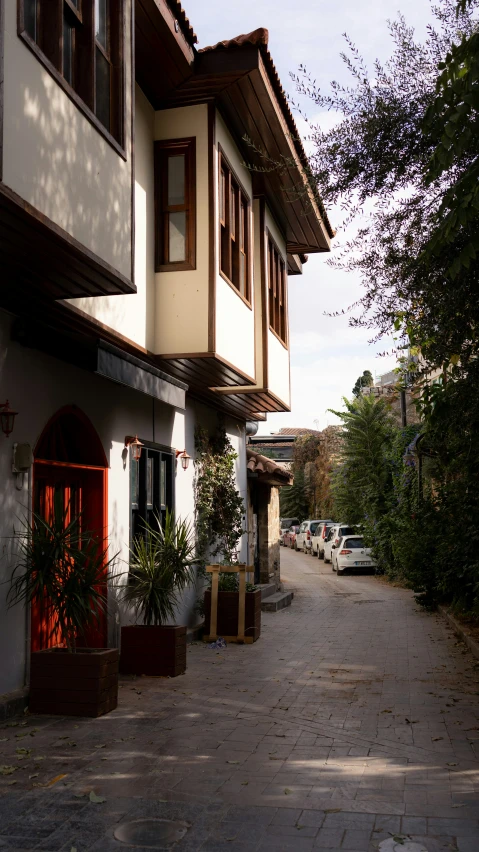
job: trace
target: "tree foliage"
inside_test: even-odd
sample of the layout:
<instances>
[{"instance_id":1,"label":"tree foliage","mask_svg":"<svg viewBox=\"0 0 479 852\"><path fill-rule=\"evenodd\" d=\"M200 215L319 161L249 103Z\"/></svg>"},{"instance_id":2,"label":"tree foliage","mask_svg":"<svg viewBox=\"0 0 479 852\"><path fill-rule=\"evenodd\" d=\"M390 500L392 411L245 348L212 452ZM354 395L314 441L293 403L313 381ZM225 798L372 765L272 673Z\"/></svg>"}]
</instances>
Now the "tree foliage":
<instances>
[{"instance_id":1,"label":"tree foliage","mask_svg":"<svg viewBox=\"0 0 479 852\"><path fill-rule=\"evenodd\" d=\"M219 556L223 563L230 564L234 561L239 541L244 532L243 526L244 502L236 488L235 471L235 462L238 457L227 437L224 426L220 423L214 435L210 437L204 429L198 428L195 433L195 444L196 450L194 492L198 563L203 569L209 559L213 559Z\"/></svg>"},{"instance_id":2,"label":"tree foliage","mask_svg":"<svg viewBox=\"0 0 479 852\"><path fill-rule=\"evenodd\" d=\"M370 387L374 384L374 380L372 374L369 370L365 370L362 375L358 377L352 390L353 396L358 397L361 393L361 389L364 387Z\"/></svg>"},{"instance_id":3,"label":"tree foliage","mask_svg":"<svg viewBox=\"0 0 479 852\"><path fill-rule=\"evenodd\" d=\"M418 42L403 16L389 24L393 50L387 63L376 61L370 70L352 41L347 37L347 52L342 55L353 81L347 87L333 81L329 92L323 93L303 67L295 78L299 92L311 98L318 109L334 111L340 119L330 131L311 124L311 141L315 149L310 161L311 176L327 205L338 204L345 212L345 223L356 221L356 231L338 247L331 263L338 268L359 272L365 289L352 311L351 324L369 327L377 338L393 329L419 349L430 365L449 364L452 357L464 364L476 353L479 308L476 291L478 273L476 240L479 232L479 208L477 204L477 162L479 138L477 131L477 0L457 11L455 0L446 0L432 10L435 20L424 42Z\"/></svg>"},{"instance_id":4,"label":"tree foliage","mask_svg":"<svg viewBox=\"0 0 479 852\"><path fill-rule=\"evenodd\" d=\"M344 425L343 450L333 480L336 516L347 522L361 526L382 570L392 577L399 577L414 589L420 602L429 607L445 601L479 618L479 494L477 488L479 473L479 398L464 392L471 379L470 375L448 382L444 388L433 384L423 398L423 423L401 428L392 419L384 402L370 397L360 397L338 414ZM456 535L458 519L466 519L465 535ZM479 382L479 361L470 367Z\"/></svg>"}]
</instances>

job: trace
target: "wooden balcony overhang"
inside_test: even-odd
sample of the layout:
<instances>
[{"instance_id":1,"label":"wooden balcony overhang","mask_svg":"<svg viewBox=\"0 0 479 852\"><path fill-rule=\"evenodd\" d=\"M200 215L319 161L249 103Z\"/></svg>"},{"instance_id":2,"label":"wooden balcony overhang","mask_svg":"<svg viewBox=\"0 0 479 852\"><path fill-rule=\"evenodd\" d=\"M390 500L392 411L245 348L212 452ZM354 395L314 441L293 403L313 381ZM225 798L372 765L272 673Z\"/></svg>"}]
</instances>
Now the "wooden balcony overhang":
<instances>
[{"instance_id":1,"label":"wooden balcony overhang","mask_svg":"<svg viewBox=\"0 0 479 852\"><path fill-rule=\"evenodd\" d=\"M176 0L135 0L135 74L136 80L154 108L192 74L195 55L193 46L197 39L181 6Z\"/></svg>"},{"instance_id":2,"label":"wooden balcony overhang","mask_svg":"<svg viewBox=\"0 0 479 852\"><path fill-rule=\"evenodd\" d=\"M200 51L196 55L193 74L178 86L160 103L160 108L178 107L211 101L215 102L242 152L244 159L252 168L254 195L263 195L287 237L287 249L290 254L298 254L328 251L334 233L317 192L307 179L307 158L267 46L267 30L258 30L253 33Z\"/></svg>"},{"instance_id":3,"label":"wooden balcony overhang","mask_svg":"<svg viewBox=\"0 0 479 852\"><path fill-rule=\"evenodd\" d=\"M136 287L132 282L72 237L65 231L35 209L4 184L0 183L0 262L2 270L2 285L0 289L0 306L9 307L12 298L21 299L40 293L42 298L52 301L60 299L136 293Z\"/></svg>"},{"instance_id":4,"label":"wooden balcony overhang","mask_svg":"<svg viewBox=\"0 0 479 852\"><path fill-rule=\"evenodd\" d=\"M234 389L223 387L211 389L219 397L226 398L232 402L243 407L248 413L248 417L253 420L256 419L255 415L259 412L269 413L288 412L291 410L289 406L268 389L262 388L238 388Z\"/></svg>"}]
</instances>

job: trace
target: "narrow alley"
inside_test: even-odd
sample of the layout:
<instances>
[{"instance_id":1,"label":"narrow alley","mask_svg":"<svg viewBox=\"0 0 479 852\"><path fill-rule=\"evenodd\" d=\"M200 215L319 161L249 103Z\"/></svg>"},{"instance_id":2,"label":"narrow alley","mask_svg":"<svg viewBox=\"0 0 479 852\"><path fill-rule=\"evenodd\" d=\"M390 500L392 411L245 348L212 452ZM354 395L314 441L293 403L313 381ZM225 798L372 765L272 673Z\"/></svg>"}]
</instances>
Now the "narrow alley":
<instances>
[{"instance_id":1,"label":"narrow alley","mask_svg":"<svg viewBox=\"0 0 479 852\"><path fill-rule=\"evenodd\" d=\"M198 643L189 648L187 675L173 679L122 679L119 709L97 720L30 717L0 731L0 764L19 765L15 772L0 778L0 846L10 850L105 850L161 848L208 852L270 850L371 852L416 843L413 850L475 852L479 849L479 724L478 720L479 664L457 640L440 616L425 613L416 606L411 593L370 576L336 577L330 566L308 556L282 549L282 573L286 586L296 591L292 607L277 613L263 613L261 638L256 644L215 650ZM142 840L142 819L180 820L175 846ZM138 831L130 847L119 839L125 822Z\"/></svg>"}]
</instances>

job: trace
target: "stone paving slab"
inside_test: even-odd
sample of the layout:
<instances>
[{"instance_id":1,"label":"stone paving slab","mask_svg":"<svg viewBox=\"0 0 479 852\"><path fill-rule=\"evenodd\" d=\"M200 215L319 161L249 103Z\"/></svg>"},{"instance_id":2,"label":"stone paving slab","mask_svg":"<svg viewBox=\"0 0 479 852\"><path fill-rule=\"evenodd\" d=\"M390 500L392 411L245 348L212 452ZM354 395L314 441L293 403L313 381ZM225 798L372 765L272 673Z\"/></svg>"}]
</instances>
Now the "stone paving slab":
<instances>
[{"instance_id":1,"label":"stone paving slab","mask_svg":"<svg viewBox=\"0 0 479 852\"><path fill-rule=\"evenodd\" d=\"M0 726L0 765L15 767L10 775L0 775L0 847L16 852L33 849L47 852L132 849L114 838L115 825L142 818L185 820L191 828L175 848L179 852L235 850L305 850L378 852L380 843L394 836L420 842L428 852L479 852L479 664L453 635L442 618L420 611L410 593L372 577L336 577L324 563L299 553L282 550L282 577L295 594L292 607L277 613L262 613L262 638L252 646L234 646L218 652L198 643L189 646L187 674L175 679L145 678L121 680L119 709L100 720L25 716ZM90 790L106 801L90 802Z\"/></svg>"}]
</instances>

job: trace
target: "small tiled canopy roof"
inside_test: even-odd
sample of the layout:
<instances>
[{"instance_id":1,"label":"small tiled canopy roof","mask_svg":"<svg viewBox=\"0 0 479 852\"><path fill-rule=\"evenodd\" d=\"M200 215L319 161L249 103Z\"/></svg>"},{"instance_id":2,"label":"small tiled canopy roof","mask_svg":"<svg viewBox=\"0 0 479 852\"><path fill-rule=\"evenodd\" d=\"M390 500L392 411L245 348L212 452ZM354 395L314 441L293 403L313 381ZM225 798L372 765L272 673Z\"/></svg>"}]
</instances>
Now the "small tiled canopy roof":
<instances>
[{"instance_id":1,"label":"small tiled canopy roof","mask_svg":"<svg viewBox=\"0 0 479 852\"><path fill-rule=\"evenodd\" d=\"M249 472L257 474L259 480L271 485L282 486L290 486L293 482L293 476L290 472L280 465L276 464L273 460L257 453L247 447L247 468Z\"/></svg>"},{"instance_id":2,"label":"small tiled canopy roof","mask_svg":"<svg viewBox=\"0 0 479 852\"><path fill-rule=\"evenodd\" d=\"M284 427L280 429L278 434L284 436L289 436L296 437L306 435L319 435L322 433L317 430L299 427Z\"/></svg>"}]
</instances>

